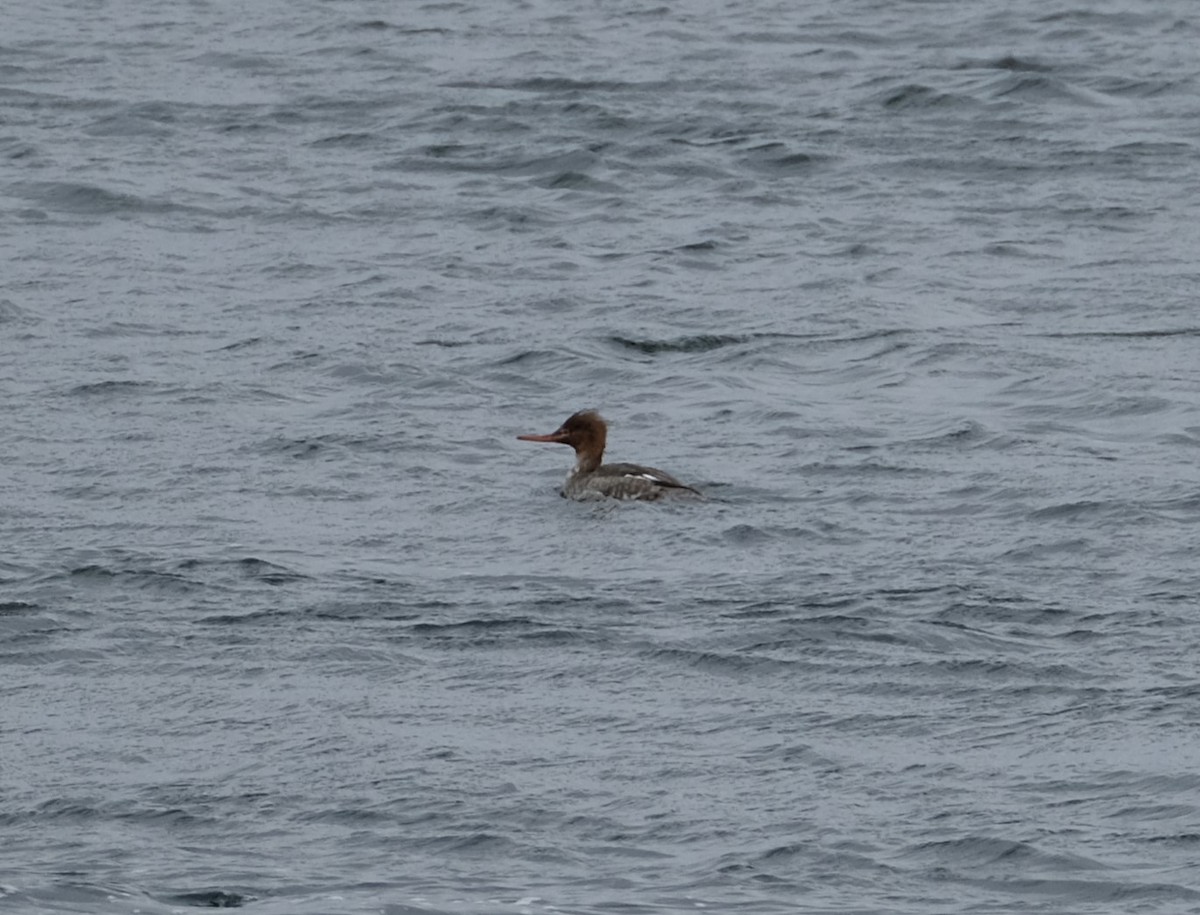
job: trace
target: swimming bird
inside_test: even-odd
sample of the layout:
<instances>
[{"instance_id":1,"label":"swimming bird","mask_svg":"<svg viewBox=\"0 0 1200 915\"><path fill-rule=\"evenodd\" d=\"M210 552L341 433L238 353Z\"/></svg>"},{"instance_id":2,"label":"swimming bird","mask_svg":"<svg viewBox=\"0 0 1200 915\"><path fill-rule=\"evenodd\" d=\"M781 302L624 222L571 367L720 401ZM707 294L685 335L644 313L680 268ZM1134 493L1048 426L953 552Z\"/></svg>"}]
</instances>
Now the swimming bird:
<instances>
[{"instance_id":1,"label":"swimming bird","mask_svg":"<svg viewBox=\"0 0 1200 915\"><path fill-rule=\"evenodd\" d=\"M681 482L670 474L655 468L629 463L602 464L607 435L607 423L596 411L587 410L574 413L554 432L544 435L529 434L516 436L523 441L569 444L576 453L576 463L560 491L564 497L582 501L609 498L651 501L670 495L689 494L699 496L699 491Z\"/></svg>"}]
</instances>

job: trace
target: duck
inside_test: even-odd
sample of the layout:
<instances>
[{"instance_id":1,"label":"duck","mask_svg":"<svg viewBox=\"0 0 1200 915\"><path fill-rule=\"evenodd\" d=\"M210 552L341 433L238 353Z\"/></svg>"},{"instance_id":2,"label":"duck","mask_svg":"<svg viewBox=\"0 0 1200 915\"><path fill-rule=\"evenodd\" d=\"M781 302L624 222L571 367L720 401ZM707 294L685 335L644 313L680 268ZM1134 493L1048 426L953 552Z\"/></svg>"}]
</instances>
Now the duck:
<instances>
[{"instance_id":1,"label":"duck","mask_svg":"<svg viewBox=\"0 0 1200 915\"><path fill-rule=\"evenodd\" d=\"M567 444L575 450L576 462L560 490L563 497L579 501L606 499L652 501L675 496L702 496L699 490L682 482L674 476L657 468L630 463L602 463L607 439L607 423L596 410L582 410L571 415L553 432L544 435L532 434L517 435L517 440L533 442Z\"/></svg>"}]
</instances>

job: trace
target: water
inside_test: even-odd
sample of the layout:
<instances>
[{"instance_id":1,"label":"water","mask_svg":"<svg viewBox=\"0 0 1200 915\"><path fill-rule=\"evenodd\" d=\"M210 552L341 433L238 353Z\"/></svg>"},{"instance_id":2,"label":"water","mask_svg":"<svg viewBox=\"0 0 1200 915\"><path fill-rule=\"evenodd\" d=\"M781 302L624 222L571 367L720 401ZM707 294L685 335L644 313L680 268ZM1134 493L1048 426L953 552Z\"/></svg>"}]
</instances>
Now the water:
<instances>
[{"instance_id":1,"label":"water","mask_svg":"<svg viewBox=\"0 0 1200 915\"><path fill-rule=\"evenodd\" d=\"M1200 180L1196 28L1191 4L870 2L815 4L342 3L74 4L7 15L0 47L5 272L0 282L1 449L0 909L17 913L155 913L223 905L266 913L1017 912L1200 912L1196 593L1200 489L1196 291ZM569 451L514 441L592 406L611 419L609 457L659 465L708 493L703 504L593 506L558 499Z\"/></svg>"}]
</instances>

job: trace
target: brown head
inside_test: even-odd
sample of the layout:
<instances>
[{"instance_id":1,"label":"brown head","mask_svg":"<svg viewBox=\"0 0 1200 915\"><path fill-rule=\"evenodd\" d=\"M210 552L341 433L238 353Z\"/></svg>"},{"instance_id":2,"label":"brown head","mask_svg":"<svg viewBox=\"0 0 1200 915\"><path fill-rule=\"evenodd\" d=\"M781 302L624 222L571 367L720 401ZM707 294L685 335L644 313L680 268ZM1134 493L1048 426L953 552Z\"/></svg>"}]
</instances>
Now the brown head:
<instances>
[{"instance_id":1,"label":"brown head","mask_svg":"<svg viewBox=\"0 0 1200 915\"><path fill-rule=\"evenodd\" d=\"M606 442L607 426L602 417L595 411L588 410L575 413L570 417L554 432L544 435L527 434L517 436L519 440L527 441L568 444L576 451L578 469L584 472L590 472L600 466Z\"/></svg>"}]
</instances>

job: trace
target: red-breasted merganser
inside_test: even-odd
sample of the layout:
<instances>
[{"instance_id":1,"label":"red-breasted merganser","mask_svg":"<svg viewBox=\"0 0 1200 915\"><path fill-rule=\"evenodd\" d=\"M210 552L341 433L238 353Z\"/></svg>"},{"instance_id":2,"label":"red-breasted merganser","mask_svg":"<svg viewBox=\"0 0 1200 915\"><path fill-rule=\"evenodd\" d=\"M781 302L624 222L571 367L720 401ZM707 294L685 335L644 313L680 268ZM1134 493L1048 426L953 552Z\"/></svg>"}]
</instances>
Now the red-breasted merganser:
<instances>
[{"instance_id":1,"label":"red-breasted merganser","mask_svg":"<svg viewBox=\"0 0 1200 915\"><path fill-rule=\"evenodd\" d=\"M665 495L686 493L701 495L698 491L661 470L629 463L601 464L606 442L607 424L596 411L575 412L554 432L544 435L527 434L518 436L518 440L527 441L568 444L575 450L577 460L560 493L565 497L577 500L590 500L608 497L620 499L657 500Z\"/></svg>"}]
</instances>

